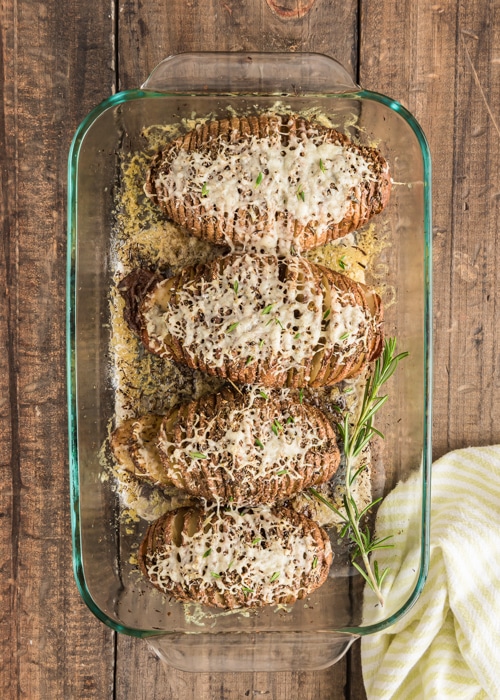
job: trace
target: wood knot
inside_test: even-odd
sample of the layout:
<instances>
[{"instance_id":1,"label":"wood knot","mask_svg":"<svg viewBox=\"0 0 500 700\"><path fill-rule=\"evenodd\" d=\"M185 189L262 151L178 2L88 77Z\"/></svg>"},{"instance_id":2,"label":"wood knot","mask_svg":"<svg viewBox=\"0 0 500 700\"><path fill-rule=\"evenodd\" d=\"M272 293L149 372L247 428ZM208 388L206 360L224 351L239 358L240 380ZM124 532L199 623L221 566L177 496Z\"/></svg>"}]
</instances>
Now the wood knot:
<instances>
[{"instance_id":1,"label":"wood knot","mask_svg":"<svg viewBox=\"0 0 500 700\"><path fill-rule=\"evenodd\" d=\"M273 12L279 17L286 20L302 18L310 11L316 0L266 0L266 2Z\"/></svg>"}]
</instances>

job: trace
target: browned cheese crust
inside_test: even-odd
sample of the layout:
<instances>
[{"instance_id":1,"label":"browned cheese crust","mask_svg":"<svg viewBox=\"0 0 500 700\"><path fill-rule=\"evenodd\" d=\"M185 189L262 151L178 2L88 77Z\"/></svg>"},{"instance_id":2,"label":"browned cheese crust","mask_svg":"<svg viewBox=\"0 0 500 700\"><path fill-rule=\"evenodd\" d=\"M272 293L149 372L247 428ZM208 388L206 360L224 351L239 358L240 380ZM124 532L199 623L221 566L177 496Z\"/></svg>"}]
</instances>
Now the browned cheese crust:
<instances>
[{"instance_id":1,"label":"browned cheese crust","mask_svg":"<svg viewBox=\"0 0 500 700\"><path fill-rule=\"evenodd\" d=\"M293 242L298 250L307 250L344 236L360 227L385 207L389 199L391 187L391 179L387 162L378 149L354 144L345 135L334 129L325 127L317 122L313 124L301 117L271 114L254 116L218 120L205 123L160 149L153 159L146 181L145 192L164 212L170 220L178 224L190 234L217 244L232 243L238 245L245 245L245 232L256 224L255 213L244 206L237 209L232 217L225 215L214 206L209 206L197 192L193 191L181 198L167 195L158 180L158 175L169 173L170 163L180 150L205 154L210 158L215 158L221 143L234 143L255 137L269 140L278 138L283 146L288 146L292 134L305 141L311 137L311 133L319 134L325 142L335 143L362 157L368 162L371 176L365 179L360 186L352 190L347 198L347 206L342 220L337 222L331 221L326 228L318 230L315 220L300 223L285 209L271 218L266 211L258 211L258 221L259 237L276 226L276 220L286 228L293 227Z\"/></svg>"}]
</instances>

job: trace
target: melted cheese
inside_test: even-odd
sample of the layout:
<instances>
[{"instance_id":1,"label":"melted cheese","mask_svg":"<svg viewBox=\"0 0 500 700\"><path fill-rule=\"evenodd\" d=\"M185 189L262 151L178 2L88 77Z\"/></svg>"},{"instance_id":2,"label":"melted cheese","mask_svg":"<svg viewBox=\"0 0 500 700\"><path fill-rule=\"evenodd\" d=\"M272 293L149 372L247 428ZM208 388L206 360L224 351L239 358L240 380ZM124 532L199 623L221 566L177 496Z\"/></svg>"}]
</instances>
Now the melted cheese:
<instances>
[{"instance_id":1,"label":"melted cheese","mask_svg":"<svg viewBox=\"0 0 500 700\"><path fill-rule=\"evenodd\" d=\"M294 239L294 221L304 226L313 221L316 232L320 234L344 218L351 198L356 198L363 183L375 178L366 159L357 152L339 144L325 142L323 134L311 127L307 140L301 140L292 134L288 145L283 145L279 136L273 135L268 138L250 137L230 143L219 137L216 148L211 144L212 152L180 149L168 164L168 172L160 171L155 181L156 191L160 200L173 201L176 206L192 199L193 195L199 199L198 210L201 217L204 210L214 210L235 222L237 236L248 242L255 238L255 232L266 232L259 240L261 244L274 249L282 243ZM235 216L239 210L248 211L254 220L253 226L247 219L242 222L236 221ZM285 211L288 217L276 216Z\"/></svg>"},{"instance_id":2,"label":"melted cheese","mask_svg":"<svg viewBox=\"0 0 500 700\"><path fill-rule=\"evenodd\" d=\"M308 533L294 531L290 523L269 509L263 508L250 512L233 510L224 512L223 518L214 512L208 526L200 530L190 537L183 533L181 546L171 543L147 558L146 565L148 576L167 594L179 583L186 592L195 587L201 591L217 589L221 594L228 592L238 596L245 594L247 603L272 603L278 598L297 594L304 589L303 582L319 579L322 569L321 562L332 554L329 543L320 551L312 535Z\"/></svg>"},{"instance_id":3,"label":"melted cheese","mask_svg":"<svg viewBox=\"0 0 500 700\"><path fill-rule=\"evenodd\" d=\"M325 344L327 348L337 346L340 352L346 357L359 350L358 343L352 341L361 341L366 349L369 332L373 327L373 323L368 312L356 302L351 294L345 294L333 293L330 308L330 313L326 320L324 334L326 338Z\"/></svg>"},{"instance_id":4,"label":"melted cheese","mask_svg":"<svg viewBox=\"0 0 500 700\"><path fill-rule=\"evenodd\" d=\"M285 474L291 479L302 479L309 454L312 450L319 451L327 445L330 439L327 435L319 437L317 424L311 421L306 410L293 417L289 410L269 411L266 405L268 395L257 387L249 387L247 392L229 410L200 426L200 415L195 416L193 428L194 436L183 439L180 444L164 439L161 443L161 449L167 454L171 466L166 468L166 475L174 479L179 466L186 471L200 470L199 458L192 455L201 454L208 459L214 458L217 470L223 469L231 480L241 485L254 485L256 480L281 481ZM286 389L273 393L273 407L279 399L285 400L290 392ZM220 435L221 425L225 431Z\"/></svg>"},{"instance_id":5,"label":"melted cheese","mask_svg":"<svg viewBox=\"0 0 500 700\"><path fill-rule=\"evenodd\" d=\"M234 257L213 280L198 278L176 291L175 300L171 300L166 310L154 304L144 313L148 336L164 345L167 356L166 339L170 336L177 338L192 358L201 358L210 367L221 367L228 363L243 360L248 364L266 362L270 368L283 372L307 366L317 350L323 348L348 356L358 350L360 340L365 346L374 322L368 311L359 306L351 295L332 288L330 306L324 311L324 289L317 283L310 262L296 257L286 257L289 279L282 283L279 278L279 261L277 256L244 255ZM301 275L301 283L291 283L290 277Z\"/></svg>"},{"instance_id":6,"label":"melted cheese","mask_svg":"<svg viewBox=\"0 0 500 700\"><path fill-rule=\"evenodd\" d=\"M213 280L197 279L176 292L176 299L163 314L157 307L152 307L145 317L148 336L163 338L170 334L179 339L192 357L202 356L204 361L215 367L222 367L225 363L240 359L250 362L268 361L283 371L300 367L304 360L312 356L320 337L323 295L316 284L307 262L298 258L287 258L288 269L305 275L304 282L299 285L280 281L278 275L278 258L274 256L236 256Z\"/></svg>"}]
</instances>

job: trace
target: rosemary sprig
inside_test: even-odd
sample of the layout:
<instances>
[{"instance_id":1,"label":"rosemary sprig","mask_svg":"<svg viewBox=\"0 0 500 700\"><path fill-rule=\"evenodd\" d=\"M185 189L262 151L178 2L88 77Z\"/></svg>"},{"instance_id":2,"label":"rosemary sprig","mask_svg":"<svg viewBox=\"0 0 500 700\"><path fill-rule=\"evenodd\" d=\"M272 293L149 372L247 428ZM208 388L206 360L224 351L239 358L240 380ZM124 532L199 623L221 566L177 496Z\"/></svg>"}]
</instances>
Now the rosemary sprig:
<instances>
[{"instance_id":1,"label":"rosemary sprig","mask_svg":"<svg viewBox=\"0 0 500 700\"><path fill-rule=\"evenodd\" d=\"M376 499L360 511L352 494L353 485L360 474L367 468L365 464L355 470L357 458L375 434L382 438L383 434L373 426L373 417L387 399L387 395L379 396L380 389L394 373L400 360L408 356L407 351L396 355L396 338L388 338L385 343L382 355L376 362L373 371L366 383L359 413L353 423L351 413L347 410L338 424L339 431L344 444L344 451L346 464L345 487L342 510L337 509L329 500L313 488L308 489L315 498L331 509L341 518L343 525L340 533L341 537L348 536L355 546L351 556L351 562L375 593L381 605L385 605L381 590L383 582L388 572L388 568L380 570L377 561L370 562L369 556L373 551L393 547L387 543L391 536L380 539L373 538L368 527L361 528L361 520L382 499ZM362 566L356 561L359 557L362 561Z\"/></svg>"}]
</instances>

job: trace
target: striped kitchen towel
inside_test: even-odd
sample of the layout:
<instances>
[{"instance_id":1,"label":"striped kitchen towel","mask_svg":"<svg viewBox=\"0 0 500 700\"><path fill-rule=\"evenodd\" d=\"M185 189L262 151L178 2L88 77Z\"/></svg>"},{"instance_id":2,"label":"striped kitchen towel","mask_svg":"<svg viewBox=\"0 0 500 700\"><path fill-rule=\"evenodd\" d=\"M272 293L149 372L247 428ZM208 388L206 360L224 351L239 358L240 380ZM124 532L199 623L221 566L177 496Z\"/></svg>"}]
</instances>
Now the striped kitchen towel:
<instances>
[{"instance_id":1,"label":"striped kitchen towel","mask_svg":"<svg viewBox=\"0 0 500 700\"><path fill-rule=\"evenodd\" d=\"M431 554L428 580L418 601L410 611L392 626L377 634L362 638L362 664L365 687L369 700L500 700L500 446L460 449L446 455L432 465ZM383 589L386 605L381 609L371 589L364 592L364 624L371 624L386 618L400 609L413 589L419 558L420 511L417 494L421 491L417 474L391 492L380 507L376 523L377 537L393 536L394 548L376 552L379 566L390 567Z\"/></svg>"}]
</instances>

